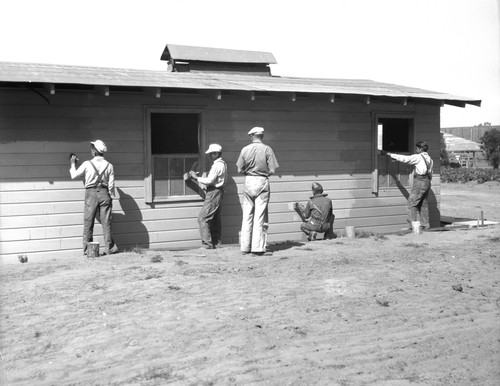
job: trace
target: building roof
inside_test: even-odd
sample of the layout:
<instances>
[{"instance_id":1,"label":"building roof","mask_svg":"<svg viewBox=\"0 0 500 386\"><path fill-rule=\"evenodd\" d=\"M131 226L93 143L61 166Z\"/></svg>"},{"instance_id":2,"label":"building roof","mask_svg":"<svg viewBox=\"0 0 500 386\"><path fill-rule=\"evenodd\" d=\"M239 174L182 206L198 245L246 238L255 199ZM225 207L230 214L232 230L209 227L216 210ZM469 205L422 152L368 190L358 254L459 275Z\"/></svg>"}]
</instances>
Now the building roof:
<instances>
[{"instance_id":1,"label":"building roof","mask_svg":"<svg viewBox=\"0 0 500 386\"><path fill-rule=\"evenodd\" d=\"M445 143L447 151L456 152L461 152L482 151L479 143L475 142L447 133L441 132L443 136Z\"/></svg>"},{"instance_id":2,"label":"building roof","mask_svg":"<svg viewBox=\"0 0 500 386\"><path fill-rule=\"evenodd\" d=\"M272 53L264 52L250 51L215 48L168 44L162 53L161 60L188 61L220 62L231 63L254 63L273 64L277 63Z\"/></svg>"},{"instance_id":3,"label":"building roof","mask_svg":"<svg viewBox=\"0 0 500 386\"><path fill-rule=\"evenodd\" d=\"M353 95L396 98L407 98L438 102L463 107L467 104L480 106L480 100L398 85L378 82L369 80L306 78L270 76L259 76L203 72L203 73L176 72L99 67L91 67L45 64L0 62L0 82L34 83L53 84L57 90L57 84L97 86L133 87L230 91L325 94L334 96L341 95Z\"/></svg>"}]
</instances>

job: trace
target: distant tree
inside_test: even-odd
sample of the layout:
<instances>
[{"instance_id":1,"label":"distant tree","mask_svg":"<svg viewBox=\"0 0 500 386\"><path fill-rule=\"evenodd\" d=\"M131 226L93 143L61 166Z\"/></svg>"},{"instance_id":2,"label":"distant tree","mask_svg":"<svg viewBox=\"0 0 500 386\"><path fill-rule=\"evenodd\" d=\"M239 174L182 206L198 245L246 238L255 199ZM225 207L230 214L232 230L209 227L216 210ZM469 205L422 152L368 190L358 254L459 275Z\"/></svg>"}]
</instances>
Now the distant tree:
<instances>
[{"instance_id":1,"label":"distant tree","mask_svg":"<svg viewBox=\"0 0 500 386\"><path fill-rule=\"evenodd\" d=\"M488 131L478 140L481 142L481 148L484 150L486 158L493 166L494 169L498 169L500 164L500 132L496 129Z\"/></svg>"},{"instance_id":2,"label":"distant tree","mask_svg":"<svg viewBox=\"0 0 500 386\"><path fill-rule=\"evenodd\" d=\"M446 144L444 138L444 133L441 133L440 146L440 162L441 166L448 167L450 166L449 156L447 151L446 148Z\"/></svg>"}]
</instances>

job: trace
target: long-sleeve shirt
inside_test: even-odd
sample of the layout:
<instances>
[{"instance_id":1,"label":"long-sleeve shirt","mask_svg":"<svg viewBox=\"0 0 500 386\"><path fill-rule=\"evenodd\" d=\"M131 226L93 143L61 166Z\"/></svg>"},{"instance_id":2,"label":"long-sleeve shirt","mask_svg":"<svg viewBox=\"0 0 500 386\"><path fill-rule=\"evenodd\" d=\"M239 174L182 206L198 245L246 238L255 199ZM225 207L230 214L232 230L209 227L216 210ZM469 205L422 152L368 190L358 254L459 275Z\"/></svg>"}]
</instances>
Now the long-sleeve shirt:
<instances>
[{"instance_id":1,"label":"long-sleeve shirt","mask_svg":"<svg viewBox=\"0 0 500 386\"><path fill-rule=\"evenodd\" d=\"M408 155L404 155L389 153L388 154L391 158L403 163L411 165L414 165L415 169L415 174L422 176L427 175L432 178L433 161L430 157L427 152L423 152L416 154Z\"/></svg>"},{"instance_id":2,"label":"long-sleeve shirt","mask_svg":"<svg viewBox=\"0 0 500 386\"><path fill-rule=\"evenodd\" d=\"M106 184L111 197L115 195L115 182L113 165L107 161L101 156L96 156L92 159L92 163L96 166L98 173L96 171L89 160L83 162L76 170L75 164L71 164L70 171L71 178L74 179L84 176L84 184L85 188L93 187L97 184L98 176L104 169L105 171L101 180Z\"/></svg>"},{"instance_id":3,"label":"long-sleeve shirt","mask_svg":"<svg viewBox=\"0 0 500 386\"><path fill-rule=\"evenodd\" d=\"M218 188L222 187L225 183L227 178L227 167L225 162L221 158L217 158L213 163L208 175L205 177L198 177L198 182L204 184L208 186L214 186Z\"/></svg>"},{"instance_id":4,"label":"long-sleeve shirt","mask_svg":"<svg viewBox=\"0 0 500 386\"><path fill-rule=\"evenodd\" d=\"M327 198L327 194L318 193L311 197L303 211L305 217L311 219L308 221L311 221L317 225L320 225L328 222L332 213L332 208L331 199Z\"/></svg>"},{"instance_id":5,"label":"long-sleeve shirt","mask_svg":"<svg viewBox=\"0 0 500 386\"><path fill-rule=\"evenodd\" d=\"M268 177L275 172L279 165L272 148L259 141L256 141L244 147L241 152L236 165L239 173L252 176L261 176Z\"/></svg>"}]
</instances>

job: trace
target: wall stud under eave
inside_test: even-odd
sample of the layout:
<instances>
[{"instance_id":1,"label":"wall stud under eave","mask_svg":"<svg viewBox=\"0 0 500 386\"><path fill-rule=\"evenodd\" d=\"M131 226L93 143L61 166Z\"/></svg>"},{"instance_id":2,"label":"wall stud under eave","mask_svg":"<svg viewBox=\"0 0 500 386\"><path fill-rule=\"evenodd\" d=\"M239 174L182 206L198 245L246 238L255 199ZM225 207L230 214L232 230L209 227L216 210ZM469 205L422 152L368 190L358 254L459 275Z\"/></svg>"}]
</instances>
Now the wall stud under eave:
<instances>
[{"instance_id":1,"label":"wall stud under eave","mask_svg":"<svg viewBox=\"0 0 500 386\"><path fill-rule=\"evenodd\" d=\"M44 83L44 88L50 95L54 95L55 93L55 85L51 83Z\"/></svg>"},{"instance_id":2,"label":"wall stud under eave","mask_svg":"<svg viewBox=\"0 0 500 386\"><path fill-rule=\"evenodd\" d=\"M151 94L156 98L160 99L161 97L161 88L157 87L159 88L150 88L148 89Z\"/></svg>"},{"instance_id":3,"label":"wall stud under eave","mask_svg":"<svg viewBox=\"0 0 500 386\"><path fill-rule=\"evenodd\" d=\"M95 90L99 93L107 97L110 95L109 86L95 86Z\"/></svg>"}]
</instances>

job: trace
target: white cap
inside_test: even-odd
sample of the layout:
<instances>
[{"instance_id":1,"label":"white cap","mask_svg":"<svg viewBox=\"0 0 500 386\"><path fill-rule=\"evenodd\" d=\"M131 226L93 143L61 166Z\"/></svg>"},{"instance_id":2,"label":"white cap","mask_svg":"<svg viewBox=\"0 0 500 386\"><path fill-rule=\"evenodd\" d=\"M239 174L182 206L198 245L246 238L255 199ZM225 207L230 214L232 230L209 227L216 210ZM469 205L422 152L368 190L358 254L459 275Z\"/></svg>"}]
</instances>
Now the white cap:
<instances>
[{"instance_id":1,"label":"white cap","mask_svg":"<svg viewBox=\"0 0 500 386\"><path fill-rule=\"evenodd\" d=\"M257 134L262 134L264 132L264 128L262 127L253 127L248 133L248 135Z\"/></svg>"},{"instance_id":2,"label":"white cap","mask_svg":"<svg viewBox=\"0 0 500 386\"><path fill-rule=\"evenodd\" d=\"M208 150L204 153L207 154L217 152L222 152L222 148L221 145L217 144L210 144Z\"/></svg>"},{"instance_id":3,"label":"white cap","mask_svg":"<svg viewBox=\"0 0 500 386\"><path fill-rule=\"evenodd\" d=\"M107 148L104 142L100 140L95 140L97 141L90 142L95 148L99 153L105 153L107 150Z\"/></svg>"}]
</instances>

